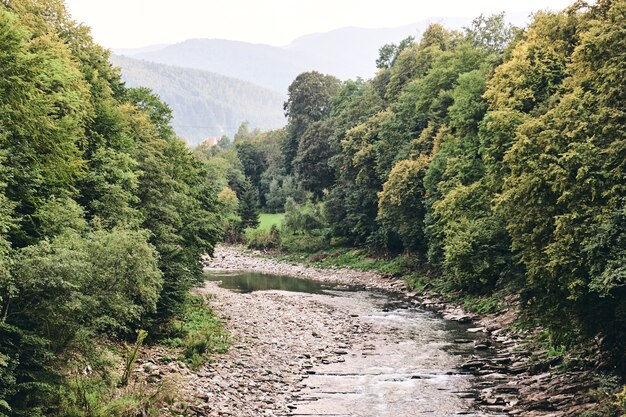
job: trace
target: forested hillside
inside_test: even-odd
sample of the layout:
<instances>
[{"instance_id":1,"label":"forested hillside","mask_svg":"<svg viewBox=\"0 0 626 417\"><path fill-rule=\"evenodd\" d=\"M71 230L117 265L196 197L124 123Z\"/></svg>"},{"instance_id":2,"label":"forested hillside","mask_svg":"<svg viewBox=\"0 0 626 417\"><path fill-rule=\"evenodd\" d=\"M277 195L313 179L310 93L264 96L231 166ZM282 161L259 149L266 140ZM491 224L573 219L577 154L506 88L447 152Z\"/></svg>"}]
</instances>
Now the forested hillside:
<instances>
[{"instance_id":1,"label":"forested hillside","mask_svg":"<svg viewBox=\"0 0 626 417\"><path fill-rule=\"evenodd\" d=\"M266 130L282 127L286 123L282 106L285 98L282 94L236 79L204 71L165 65L113 55L110 62L122 69L122 78L129 87L149 87L172 109L173 118L171 124L177 134L185 139L191 144L197 144L205 137L227 135L232 137L241 123L246 121L255 127Z\"/></svg>"},{"instance_id":2,"label":"forested hillside","mask_svg":"<svg viewBox=\"0 0 626 417\"><path fill-rule=\"evenodd\" d=\"M582 346L603 351L623 373L626 354L626 221L625 133L626 1L603 0L590 7L580 2L559 13L538 12L529 27L520 30L507 25L501 16L480 17L465 31L451 30L432 24L417 43L411 39L381 48L377 75L369 81L346 81L314 72L300 74L290 86L287 104L288 125L283 131L239 137L233 150L222 151L208 162L233 161L227 178L231 189L254 188L262 210L279 211L284 200L286 215L282 230L247 232L248 244L258 247L281 247L286 251L324 252L340 246L367 247L372 254L402 254L411 264L411 281L419 288L435 288L499 300L512 295L519 302L527 322L539 327L548 346ZM242 220L254 225L247 210Z\"/></svg>"},{"instance_id":3,"label":"forested hillside","mask_svg":"<svg viewBox=\"0 0 626 417\"><path fill-rule=\"evenodd\" d=\"M117 70L108 62L108 52L93 42L88 29L68 19L62 0L16 0L0 2L0 416L89 416L144 415L157 394L145 387L128 385L134 356L127 356L125 377L120 374L125 341L141 343L147 334L152 339L178 332L171 322L180 314L187 292L200 275L199 255L210 252L219 237L220 208L208 172L170 128L171 110L146 88L125 88Z\"/></svg>"}]
</instances>

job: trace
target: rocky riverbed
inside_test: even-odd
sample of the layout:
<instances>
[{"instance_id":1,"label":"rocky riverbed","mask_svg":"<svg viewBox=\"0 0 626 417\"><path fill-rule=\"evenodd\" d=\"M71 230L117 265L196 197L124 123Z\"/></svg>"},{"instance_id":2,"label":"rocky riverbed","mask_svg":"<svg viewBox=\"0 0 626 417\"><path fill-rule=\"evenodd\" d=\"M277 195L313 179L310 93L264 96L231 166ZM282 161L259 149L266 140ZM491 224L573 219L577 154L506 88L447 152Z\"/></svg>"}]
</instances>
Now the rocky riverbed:
<instances>
[{"instance_id":1,"label":"rocky riverbed","mask_svg":"<svg viewBox=\"0 0 626 417\"><path fill-rule=\"evenodd\" d=\"M403 282L376 274L342 269L319 269L280 262L243 253L237 248L219 247L213 258L205 258L206 272L243 271L305 278L334 284L333 289L321 294L274 291L240 293L220 287L219 282L208 282L196 292L211 298L209 303L226 321L233 340L230 350L199 371L193 372L174 363L158 367L159 358L146 358L151 373L180 374L178 385L187 405L175 404L170 410L193 416L306 416L323 415L346 416L443 416L463 415L478 416L573 417L594 406L582 393L591 387L590 377L585 371L555 372L561 357L541 358L522 347L520 336L505 330L516 312L512 311L498 316L476 317L435 298L427 298L404 292Z\"/></svg>"}]
</instances>

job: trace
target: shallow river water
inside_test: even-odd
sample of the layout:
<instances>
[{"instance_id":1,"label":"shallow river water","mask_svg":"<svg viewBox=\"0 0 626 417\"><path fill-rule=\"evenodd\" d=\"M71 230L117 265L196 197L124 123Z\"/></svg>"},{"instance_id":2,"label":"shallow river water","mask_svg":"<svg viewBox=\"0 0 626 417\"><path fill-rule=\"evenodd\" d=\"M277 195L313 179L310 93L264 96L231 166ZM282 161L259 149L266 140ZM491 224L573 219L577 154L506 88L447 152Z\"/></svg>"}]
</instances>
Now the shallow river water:
<instances>
[{"instance_id":1,"label":"shallow river water","mask_svg":"<svg viewBox=\"0 0 626 417\"><path fill-rule=\"evenodd\" d=\"M209 281L220 281L220 287L243 293L266 291L269 295L277 290L293 292L290 299L295 304L299 297L312 297L334 309L350 312L350 316L358 321L353 330L352 343L339 348L340 362L316 364L306 371L297 399L290 406L292 416L361 416L382 417L425 416L446 417L459 415L474 416L497 416L478 411L474 404L475 394L472 390L472 376L461 372L459 368L462 363L480 352L474 350L473 340L481 336L466 331L469 326L443 320L432 313L413 308L390 295L377 292L333 287L316 281L252 273L212 273L207 275Z\"/></svg>"}]
</instances>

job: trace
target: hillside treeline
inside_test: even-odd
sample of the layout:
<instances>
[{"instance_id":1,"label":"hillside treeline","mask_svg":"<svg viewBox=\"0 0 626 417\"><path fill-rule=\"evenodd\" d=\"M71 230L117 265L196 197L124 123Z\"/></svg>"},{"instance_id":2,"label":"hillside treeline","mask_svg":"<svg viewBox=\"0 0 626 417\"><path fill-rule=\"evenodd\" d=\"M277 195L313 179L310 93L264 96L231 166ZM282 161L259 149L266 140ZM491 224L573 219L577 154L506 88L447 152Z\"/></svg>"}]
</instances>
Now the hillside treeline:
<instances>
[{"instance_id":1,"label":"hillside treeline","mask_svg":"<svg viewBox=\"0 0 626 417\"><path fill-rule=\"evenodd\" d=\"M199 255L211 251L219 236L218 202L205 168L175 135L169 124L172 111L147 89L125 87L118 72L108 61L108 52L93 42L88 29L69 19L61 0L7 0L0 2L0 416L78 416L125 415L139 399L107 396L118 382L112 375L123 341L134 342L139 329L146 329L151 336L168 333L171 320L180 312L186 294L200 274Z\"/></svg>"},{"instance_id":2,"label":"hillside treeline","mask_svg":"<svg viewBox=\"0 0 626 417\"><path fill-rule=\"evenodd\" d=\"M239 158L235 163L256 189L261 207L274 212L277 201L288 201L287 222L296 203L309 216L306 237L322 243L302 246L317 251L336 243L366 247L378 253L408 253L414 261L441 275L448 289L473 294L489 294L504 290L517 296L527 318L545 329L553 346L580 344L603 349L617 359L626 357L626 174L626 1L603 0L592 6L579 1L560 13L538 12L525 30L506 26L502 16L480 17L463 33L432 24L417 43L412 38L381 48L374 79L343 82L315 72L300 74L290 87L285 108L289 125L283 130L234 142ZM227 150L213 158L226 160Z\"/></svg>"},{"instance_id":3,"label":"hillside treeline","mask_svg":"<svg viewBox=\"0 0 626 417\"><path fill-rule=\"evenodd\" d=\"M121 67L123 80L130 87L148 87L173 109L173 118L171 124L177 134L193 145L198 144L208 136L233 135L242 121L247 120L251 125L268 130L283 126L285 122L281 106L284 99L284 95L248 82L196 69L177 67L112 55L111 60L114 65Z\"/></svg>"}]
</instances>

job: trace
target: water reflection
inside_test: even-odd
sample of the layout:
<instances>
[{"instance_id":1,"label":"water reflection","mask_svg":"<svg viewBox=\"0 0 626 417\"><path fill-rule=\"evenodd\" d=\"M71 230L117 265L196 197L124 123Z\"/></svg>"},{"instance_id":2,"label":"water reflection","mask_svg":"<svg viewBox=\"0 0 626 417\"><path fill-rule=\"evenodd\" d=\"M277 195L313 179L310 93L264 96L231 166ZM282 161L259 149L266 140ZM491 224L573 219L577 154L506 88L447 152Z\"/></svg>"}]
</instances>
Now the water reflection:
<instances>
[{"instance_id":1,"label":"water reflection","mask_svg":"<svg viewBox=\"0 0 626 417\"><path fill-rule=\"evenodd\" d=\"M254 291L277 290L316 294L320 294L331 288L317 281L286 276L281 276L266 274L242 272L224 273L218 273L212 272L206 274L206 279L210 281L221 281L221 287L243 293L249 293Z\"/></svg>"}]
</instances>

